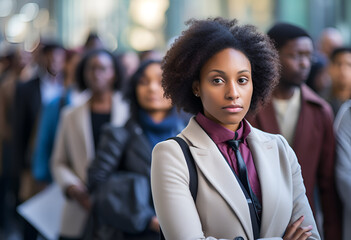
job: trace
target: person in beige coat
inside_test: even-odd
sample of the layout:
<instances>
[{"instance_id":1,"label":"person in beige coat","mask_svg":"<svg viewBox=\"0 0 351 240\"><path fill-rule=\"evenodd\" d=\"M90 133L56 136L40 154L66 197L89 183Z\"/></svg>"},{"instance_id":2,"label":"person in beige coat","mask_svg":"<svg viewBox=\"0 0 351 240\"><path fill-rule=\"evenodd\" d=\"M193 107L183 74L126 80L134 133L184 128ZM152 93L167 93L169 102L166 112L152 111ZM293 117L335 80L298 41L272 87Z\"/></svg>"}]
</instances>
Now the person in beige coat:
<instances>
[{"instance_id":1,"label":"person in beige coat","mask_svg":"<svg viewBox=\"0 0 351 240\"><path fill-rule=\"evenodd\" d=\"M282 239L286 240L301 239L320 239L314 218L306 196L300 167L295 154L283 136L263 132L251 126L244 118L249 110L254 111L258 105L266 101L279 77L279 66L277 53L267 36L260 33L251 25L239 25L235 19L231 21L220 18L204 20L192 20L188 29L176 41L166 55L163 62L163 84L165 95L170 98L175 106L195 115L190 121L188 125L178 136L188 144L197 171L197 185L196 200L192 195L189 187L190 173L180 146L174 140L167 140L156 145L152 153L151 182L153 199L157 216L164 236L166 240L215 239Z\"/></svg>"},{"instance_id":2,"label":"person in beige coat","mask_svg":"<svg viewBox=\"0 0 351 240\"><path fill-rule=\"evenodd\" d=\"M91 95L90 99L81 105L64 109L60 122L51 161L51 168L54 179L62 189L66 197L66 201L63 209L61 222L60 239L81 239L91 205L91 201L86 187L87 177L87 170L89 165L95 157L95 150L98 144L100 130L102 125L109 122L116 126L123 126L129 117L129 108L127 103L125 103L120 92L113 91L120 88L122 80L116 60L112 54L105 50L94 50L84 56L77 68L77 81L82 89L86 87L91 91Z\"/></svg>"}]
</instances>

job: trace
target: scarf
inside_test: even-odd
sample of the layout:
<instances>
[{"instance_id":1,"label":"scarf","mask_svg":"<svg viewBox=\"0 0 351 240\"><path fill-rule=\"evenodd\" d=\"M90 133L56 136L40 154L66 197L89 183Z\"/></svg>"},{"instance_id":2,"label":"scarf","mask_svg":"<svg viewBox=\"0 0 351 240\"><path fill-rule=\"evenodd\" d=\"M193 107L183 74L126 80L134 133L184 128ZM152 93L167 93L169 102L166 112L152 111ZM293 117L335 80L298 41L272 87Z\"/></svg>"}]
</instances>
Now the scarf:
<instances>
[{"instance_id":1,"label":"scarf","mask_svg":"<svg viewBox=\"0 0 351 240\"><path fill-rule=\"evenodd\" d=\"M177 135L185 126L184 122L178 115L173 108L166 117L160 123L155 123L147 112L141 109L138 113L139 113L138 118L140 125L143 130L153 149L156 144L169 138Z\"/></svg>"}]
</instances>

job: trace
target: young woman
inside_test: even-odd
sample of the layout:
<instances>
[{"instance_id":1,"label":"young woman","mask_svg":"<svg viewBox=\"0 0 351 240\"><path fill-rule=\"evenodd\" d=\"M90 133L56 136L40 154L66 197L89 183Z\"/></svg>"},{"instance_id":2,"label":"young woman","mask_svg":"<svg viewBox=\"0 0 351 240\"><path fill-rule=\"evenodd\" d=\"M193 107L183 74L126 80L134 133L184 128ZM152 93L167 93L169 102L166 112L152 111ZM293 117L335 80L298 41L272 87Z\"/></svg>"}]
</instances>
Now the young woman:
<instances>
[{"instance_id":1,"label":"young woman","mask_svg":"<svg viewBox=\"0 0 351 240\"><path fill-rule=\"evenodd\" d=\"M54 180L60 185L67 198L63 209L60 234L62 239L81 239L87 217L91 206L90 197L86 187L87 175L87 170L89 165L95 156L95 151L100 139L100 130L102 125L109 122L118 126L123 126L129 116L129 109L127 104L123 101L121 93L115 90L120 89L122 82L121 73L115 58L109 51L101 49L99 50L93 50L85 55L77 67L77 82L81 89L89 88L91 95L88 101L80 105L64 109L62 115L55 142L51 163L51 167Z\"/></svg>"},{"instance_id":2,"label":"young woman","mask_svg":"<svg viewBox=\"0 0 351 240\"><path fill-rule=\"evenodd\" d=\"M163 86L166 94L177 107L196 115L190 121L188 125L178 136L185 140L188 144L196 166L198 187L195 202L189 188L189 171L181 149L176 141L170 140L157 144L153 151L151 173L152 192L157 216L166 239L256 239L260 238L275 239L320 239L305 192L299 164L293 151L283 137L266 133L252 127L244 118L248 110L255 110L257 105L265 102L278 78L279 66L277 53L269 39L250 25L239 26L236 20L230 21L218 18L214 19L190 21L190 27L179 37L165 56L163 64Z\"/></svg>"},{"instance_id":3,"label":"young woman","mask_svg":"<svg viewBox=\"0 0 351 240\"><path fill-rule=\"evenodd\" d=\"M147 191L149 191L150 184L151 153L155 144L177 134L185 127L185 123L171 105L171 101L163 96L164 92L161 85L162 73L160 61L148 60L142 63L136 72L131 78L127 93L127 99L130 104L132 115L124 127L118 128L108 124L104 129L100 147L96 157L89 169L89 183L90 189L94 192L104 185L112 174L118 175L121 172L137 173L147 180ZM134 220L138 222L133 234L123 232L124 238L130 240L151 239L159 240L159 226L154 209L150 190L148 195L143 196L147 202L140 211L135 211L128 213L132 223ZM138 199L132 194L128 194L131 198L127 201L133 204L139 206ZM107 223L110 219L103 219L105 216L100 216L103 223ZM103 239L117 239L114 237L102 236ZM96 209L98 216L101 209ZM135 187L128 186L132 191ZM122 230L116 227L116 231ZM115 218L109 221L116 221ZM122 189L120 185L116 187Z\"/></svg>"}]
</instances>

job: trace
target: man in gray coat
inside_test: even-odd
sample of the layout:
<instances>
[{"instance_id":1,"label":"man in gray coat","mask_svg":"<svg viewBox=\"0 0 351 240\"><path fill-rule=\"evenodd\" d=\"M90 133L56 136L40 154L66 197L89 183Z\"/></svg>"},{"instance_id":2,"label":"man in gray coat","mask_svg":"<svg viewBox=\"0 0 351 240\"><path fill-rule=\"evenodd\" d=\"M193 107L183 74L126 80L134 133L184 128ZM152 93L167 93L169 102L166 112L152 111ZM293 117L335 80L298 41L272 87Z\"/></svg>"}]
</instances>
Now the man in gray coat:
<instances>
[{"instance_id":1,"label":"man in gray coat","mask_svg":"<svg viewBox=\"0 0 351 240\"><path fill-rule=\"evenodd\" d=\"M349 100L343 104L339 111L334 123L335 130L336 136L336 161L335 172L337 188L343 205L343 240L351 239L351 204L350 200L351 192L351 100Z\"/></svg>"}]
</instances>

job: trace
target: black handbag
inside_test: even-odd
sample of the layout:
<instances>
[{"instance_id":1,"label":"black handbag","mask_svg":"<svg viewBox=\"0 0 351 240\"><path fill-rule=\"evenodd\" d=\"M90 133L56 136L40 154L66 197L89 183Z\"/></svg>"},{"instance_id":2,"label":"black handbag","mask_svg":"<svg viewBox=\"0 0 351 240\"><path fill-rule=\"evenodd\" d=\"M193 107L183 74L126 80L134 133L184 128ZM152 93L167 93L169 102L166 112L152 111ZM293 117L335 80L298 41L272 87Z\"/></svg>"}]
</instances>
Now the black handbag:
<instances>
[{"instance_id":1,"label":"black handbag","mask_svg":"<svg viewBox=\"0 0 351 240\"><path fill-rule=\"evenodd\" d=\"M112 227L126 233L139 233L145 230L150 222L148 216L155 214L149 209L149 198L144 196L150 196L150 185L146 176L132 172L118 171L110 176L107 182L101 184L95 194L94 209L96 209L95 216L102 224Z\"/></svg>"}]
</instances>

